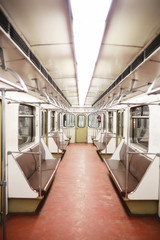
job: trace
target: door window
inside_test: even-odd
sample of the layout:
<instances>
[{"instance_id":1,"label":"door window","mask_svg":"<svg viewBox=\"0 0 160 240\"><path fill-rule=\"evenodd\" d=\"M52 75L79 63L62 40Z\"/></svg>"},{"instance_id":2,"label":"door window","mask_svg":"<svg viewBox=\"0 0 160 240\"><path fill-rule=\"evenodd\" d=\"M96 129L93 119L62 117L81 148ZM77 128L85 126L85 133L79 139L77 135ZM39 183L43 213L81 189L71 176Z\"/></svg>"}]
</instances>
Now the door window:
<instances>
[{"instance_id":1,"label":"door window","mask_svg":"<svg viewBox=\"0 0 160 240\"><path fill-rule=\"evenodd\" d=\"M86 127L85 126L85 116L83 115L78 115L77 123L77 127L82 128Z\"/></svg>"}]
</instances>

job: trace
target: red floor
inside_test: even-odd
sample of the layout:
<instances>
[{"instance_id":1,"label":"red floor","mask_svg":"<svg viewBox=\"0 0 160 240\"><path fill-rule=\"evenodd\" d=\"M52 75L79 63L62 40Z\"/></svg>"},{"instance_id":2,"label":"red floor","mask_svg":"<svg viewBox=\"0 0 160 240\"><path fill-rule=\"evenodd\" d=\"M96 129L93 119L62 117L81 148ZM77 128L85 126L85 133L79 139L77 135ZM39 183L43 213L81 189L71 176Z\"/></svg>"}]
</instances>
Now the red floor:
<instances>
[{"instance_id":1,"label":"red floor","mask_svg":"<svg viewBox=\"0 0 160 240\"><path fill-rule=\"evenodd\" d=\"M7 240L33 240L37 239L42 240L156 240L160 239L160 220L154 217L129 217L126 212L119 199L108 176L108 172L104 163L99 158L93 145L89 144L70 144L60 165L55 179L45 203L39 214L31 216L23 215L12 216L7 221Z\"/></svg>"}]
</instances>

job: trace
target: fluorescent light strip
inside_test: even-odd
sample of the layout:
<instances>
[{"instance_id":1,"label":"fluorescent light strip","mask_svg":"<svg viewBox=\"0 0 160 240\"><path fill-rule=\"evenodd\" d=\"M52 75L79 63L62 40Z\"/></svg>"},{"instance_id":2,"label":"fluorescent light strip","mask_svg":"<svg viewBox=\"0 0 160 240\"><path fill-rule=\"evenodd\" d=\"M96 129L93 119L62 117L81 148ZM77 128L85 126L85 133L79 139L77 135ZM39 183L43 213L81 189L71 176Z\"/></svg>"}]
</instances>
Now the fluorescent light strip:
<instances>
[{"instance_id":1,"label":"fluorescent light strip","mask_svg":"<svg viewBox=\"0 0 160 240\"><path fill-rule=\"evenodd\" d=\"M71 4L73 19L73 32L74 36L75 52L77 64L78 85L79 91L79 98L80 106L83 106L88 90L90 82L91 81L98 55L105 27L105 21L107 17L111 4L112 0L70 0Z\"/></svg>"}]
</instances>

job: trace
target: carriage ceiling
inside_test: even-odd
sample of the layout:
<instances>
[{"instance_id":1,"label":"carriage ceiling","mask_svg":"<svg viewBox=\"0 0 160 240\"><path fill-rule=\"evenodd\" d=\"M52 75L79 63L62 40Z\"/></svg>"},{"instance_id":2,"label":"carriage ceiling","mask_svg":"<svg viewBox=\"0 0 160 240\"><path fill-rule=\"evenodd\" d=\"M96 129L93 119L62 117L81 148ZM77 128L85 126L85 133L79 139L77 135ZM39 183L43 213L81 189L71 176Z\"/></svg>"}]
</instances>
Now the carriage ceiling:
<instances>
[{"instance_id":1,"label":"carriage ceiling","mask_svg":"<svg viewBox=\"0 0 160 240\"><path fill-rule=\"evenodd\" d=\"M120 89L124 92L131 88L132 79L136 79L133 86L136 87L153 82L154 78L160 74L160 56L159 49L149 58L127 76L114 88L112 88L102 99L102 95L128 67L160 33L160 0L113 0L111 8L106 22L106 26L103 39L101 45L99 55L95 67L93 75L85 102L85 106L90 106L98 102L106 102L115 95L119 95ZM74 51L74 42L72 30L72 17L70 9L70 5L68 0L12 0L0 0L1 8L5 15L16 31L23 40L34 55L45 69L56 85L72 106L78 105L79 101L78 92L78 86L76 74L76 61ZM48 92L54 97L58 96L57 91L54 90L52 95L52 86L48 82L33 65L23 53L19 51L10 39L1 29L0 36L0 47L4 49L4 54L7 67L12 69L22 76L26 84L33 90L38 82L40 88L46 88Z\"/></svg>"}]
</instances>

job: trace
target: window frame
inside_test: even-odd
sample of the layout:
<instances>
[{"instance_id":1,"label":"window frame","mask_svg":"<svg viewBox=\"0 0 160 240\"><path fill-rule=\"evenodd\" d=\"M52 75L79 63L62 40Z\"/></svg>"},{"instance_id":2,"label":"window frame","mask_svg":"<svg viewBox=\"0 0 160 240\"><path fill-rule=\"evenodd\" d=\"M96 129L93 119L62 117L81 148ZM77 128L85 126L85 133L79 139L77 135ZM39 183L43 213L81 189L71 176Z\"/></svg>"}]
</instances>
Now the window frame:
<instances>
[{"instance_id":1,"label":"window frame","mask_svg":"<svg viewBox=\"0 0 160 240\"><path fill-rule=\"evenodd\" d=\"M20 104L19 106L18 115L18 147L19 149L22 148L27 145L33 142L34 142L35 138L35 107L28 105L24 104ZM20 138L23 139L23 134L20 134L20 129L24 128L24 126L20 127L20 122L21 122L20 120L21 118L26 119L32 119L31 123L28 123L31 124L31 127L28 125L28 131L31 131L31 133L29 136L27 133L28 138L27 140L20 143ZM26 114L20 113L20 109L22 106L27 107L32 111L32 114ZM24 111L23 109L22 112Z\"/></svg>"},{"instance_id":2,"label":"window frame","mask_svg":"<svg viewBox=\"0 0 160 240\"><path fill-rule=\"evenodd\" d=\"M50 130L53 131L55 130L55 111L51 111L50 114Z\"/></svg>"},{"instance_id":3,"label":"window frame","mask_svg":"<svg viewBox=\"0 0 160 240\"><path fill-rule=\"evenodd\" d=\"M42 137L46 137L48 133L48 111L44 109L41 111L41 135Z\"/></svg>"},{"instance_id":4,"label":"window frame","mask_svg":"<svg viewBox=\"0 0 160 240\"><path fill-rule=\"evenodd\" d=\"M124 130L124 111L120 110L121 111L117 111L117 132L116 130L117 134L117 137L122 138L123 138Z\"/></svg>"},{"instance_id":5,"label":"window frame","mask_svg":"<svg viewBox=\"0 0 160 240\"><path fill-rule=\"evenodd\" d=\"M98 122L98 118L97 117L101 114L92 113L88 115L88 128L99 128L100 124L100 122ZM90 123L89 117L91 116L94 115L97 120L97 124L99 125L96 126L91 126L89 125ZM102 116L101 117L102 119Z\"/></svg>"},{"instance_id":6,"label":"window frame","mask_svg":"<svg viewBox=\"0 0 160 240\"><path fill-rule=\"evenodd\" d=\"M77 127L80 128L85 128L86 126L86 116L82 114L79 114L77 117ZM79 118L82 117L84 118L84 122L83 120L84 124L83 126L79 126Z\"/></svg>"},{"instance_id":7,"label":"window frame","mask_svg":"<svg viewBox=\"0 0 160 240\"><path fill-rule=\"evenodd\" d=\"M108 132L113 133L113 111L110 111L108 112ZM112 116L110 117L110 113ZM112 121L112 122L111 121ZM111 123L111 124L110 124Z\"/></svg>"},{"instance_id":8,"label":"window frame","mask_svg":"<svg viewBox=\"0 0 160 240\"><path fill-rule=\"evenodd\" d=\"M63 127L65 128L69 128L67 127L71 128L74 128L75 126L75 119L76 119L74 114L72 113L66 113L64 115L63 113ZM69 117L69 124L67 124L67 114ZM71 117L72 115L74 118L74 119L72 122ZM66 120L65 119L64 121L65 116L66 118ZM66 121L66 123L65 125L65 121ZM73 123L73 125L70 124Z\"/></svg>"},{"instance_id":9,"label":"window frame","mask_svg":"<svg viewBox=\"0 0 160 240\"><path fill-rule=\"evenodd\" d=\"M132 108L131 109L131 142L142 148L146 150L148 150L149 142L149 133L147 137L143 138L143 137L146 133L148 129L148 134L149 132L149 106L145 105L141 106L139 106ZM144 134L143 136L137 135L137 131L135 132L136 129L142 129L142 131L145 130ZM141 141L136 139L146 139L147 139L147 143L144 142L144 145L142 140L141 144L139 141ZM148 115L144 114L144 108L145 108L148 107ZM140 116L138 110L136 115L136 107L137 109L140 108L141 110L141 114ZM147 122L148 119L148 124ZM135 112L134 110L135 108ZM145 129L144 127L145 125Z\"/></svg>"},{"instance_id":10,"label":"window frame","mask_svg":"<svg viewBox=\"0 0 160 240\"><path fill-rule=\"evenodd\" d=\"M106 115L107 114L103 113L103 131L107 130L106 129Z\"/></svg>"}]
</instances>

